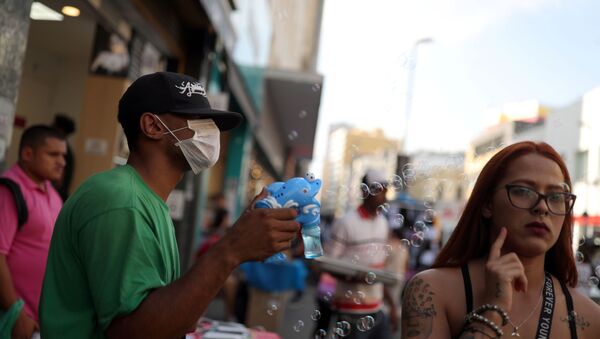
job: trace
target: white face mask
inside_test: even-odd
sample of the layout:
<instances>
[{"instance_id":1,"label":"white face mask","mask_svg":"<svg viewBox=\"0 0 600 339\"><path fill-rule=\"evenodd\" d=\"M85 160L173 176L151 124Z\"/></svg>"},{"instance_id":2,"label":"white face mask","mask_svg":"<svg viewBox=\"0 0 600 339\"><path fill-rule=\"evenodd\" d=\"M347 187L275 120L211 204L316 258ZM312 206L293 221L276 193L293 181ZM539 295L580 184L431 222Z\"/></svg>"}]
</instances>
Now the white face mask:
<instances>
[{"instance_id":1,"label":"white face mask","mask_svg":"<svg viewBox=\"0 0 600 339\"><path fill-rule=\"evenodd\" d=\"M220 131L212 119L208 119L188 120L188 126L174 130L170 130L156 114L157 119L169 130L165 134L169 133L174 136L177 141L176 146L180 147L184 156L193 172L197 175L202 171L213 166L218 160L220 148ZM195 132L193 137L189 139L181 140L173 133L188 128Z\"/></svg>"}]
</instances>

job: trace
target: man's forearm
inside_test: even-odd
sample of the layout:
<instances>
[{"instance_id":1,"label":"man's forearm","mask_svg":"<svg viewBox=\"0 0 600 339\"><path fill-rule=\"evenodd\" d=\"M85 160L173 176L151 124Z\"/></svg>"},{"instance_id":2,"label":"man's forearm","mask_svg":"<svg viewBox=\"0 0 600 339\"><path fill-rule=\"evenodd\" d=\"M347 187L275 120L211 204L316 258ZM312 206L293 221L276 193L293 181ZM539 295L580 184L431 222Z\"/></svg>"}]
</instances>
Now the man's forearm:
<instances>
[{"instance_id":1,"label":"man's forearm","mask_svg":"<svg viewBox=\"0 0 600 339\"><path fill-rule=\"evenodd\" d=\"M12 304L18 300L18 296L14 288L12 277L7 264L5 255L0 254L0 308L4 310L8 309Z\"/></svg>"},{"instance_id":2,"label":"man's forearm","mask_svg":"<svg viewBox=\"0 0 600 339\"><path fill-rule=\"evenodd\" d=\"M180 338L192 328L221 288L226 279L238 263L230 256L231 251L224 242L220 242L200 258L186 274L171 284L151 292L135 311L128 315L113 320L106 332L107 337L112 338L122 337L133 338L145 338L149 337L164 338Z\"/></svg>"}]
</instances>

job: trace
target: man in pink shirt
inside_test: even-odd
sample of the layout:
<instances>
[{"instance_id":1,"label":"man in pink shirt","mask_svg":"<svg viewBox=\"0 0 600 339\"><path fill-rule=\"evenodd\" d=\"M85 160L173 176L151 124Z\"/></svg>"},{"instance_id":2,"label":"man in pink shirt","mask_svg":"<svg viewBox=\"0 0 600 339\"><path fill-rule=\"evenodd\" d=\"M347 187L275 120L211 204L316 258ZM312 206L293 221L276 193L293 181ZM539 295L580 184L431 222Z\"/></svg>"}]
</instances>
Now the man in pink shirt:
<instances>
[{"instance_id":1,"label":"man in pink shirt","mask_svg":"<svg viewBox=\"0 0 600 339\"><path fill-rule=\"evenodd\" d=\"M13 338L31 338L34 331L39 331L38 320L38 306L50 242L55 221L62 206L62 201L50 181L61 179L65 165L66 143L64 136L59 132L48 126L36 125L25 130L20 141L18 162L9 168L2 176L12 180L20 189L27 208L28 214L26 221L19 227L16 199L11 190L6 186L0 185L0 270L0 308L7 310L21 298L24 302L24 307L13 327Z\"/></svg>"}]
</instances>

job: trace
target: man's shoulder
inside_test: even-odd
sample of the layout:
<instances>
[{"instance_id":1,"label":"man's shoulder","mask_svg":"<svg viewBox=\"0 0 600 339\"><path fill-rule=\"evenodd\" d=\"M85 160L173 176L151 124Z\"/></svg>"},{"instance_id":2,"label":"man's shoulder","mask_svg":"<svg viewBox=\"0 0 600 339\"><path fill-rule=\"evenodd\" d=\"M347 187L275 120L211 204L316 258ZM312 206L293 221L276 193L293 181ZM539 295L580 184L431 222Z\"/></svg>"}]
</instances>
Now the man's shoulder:
<instances>
[{"instance_id":1,"label":"man's shoulder","mask_svg":"<svg viewBox=\"0 0 600 339\"><path fill-rule=\"evenodd\" d=\"M133 203L136 192L134 181L130 174L120 168L116 168L93 175L81 184L81 185L67 201L64 207L65 210L84 211L89 214L89 210L99 213L105 210L133 207Z\"/></svg>"},{"instance_id":2,"label":"man's shoulder","mask_svg":"<svg viewBox=\"0 0 600 339\"><path fill-rule=\"evenodd\" d=\"M78 190L90 190L96 192L100 192L113 193L117 192L122 193L127 193L134 184L134 177L125 168L117 167L112 169L95 174L84 181Z\"/></svg>"}]
</instances>

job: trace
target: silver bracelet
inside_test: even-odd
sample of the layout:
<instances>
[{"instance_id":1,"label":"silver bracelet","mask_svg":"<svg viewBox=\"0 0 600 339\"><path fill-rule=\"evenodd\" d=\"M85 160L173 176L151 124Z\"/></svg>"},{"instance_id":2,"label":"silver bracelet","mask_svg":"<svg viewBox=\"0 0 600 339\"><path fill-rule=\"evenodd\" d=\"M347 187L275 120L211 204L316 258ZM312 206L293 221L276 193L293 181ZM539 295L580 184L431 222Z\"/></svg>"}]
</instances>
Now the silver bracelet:
<instances>
[{"instance_id":1,"label":"silver bracelet","mask_svg":"<svg viewBox=\"0 0 600 339\"><path fill-rule=\"evenodd\" d=\"M473 313L481 314L486 311L494 311L498 313L501 316L502 320L502 326L504 326L509 322L509 318L507 312L503 310L500 306L493 304L485 304L480 306L472 312L475 312Z\"/></svg>"},{"instance_id":2,"label":"silver bracelet","mask_svg":"<svg viewBox=\"0 0 600 339\"><path fill-rule=\"evenodd\" d=\"M503 336L503 332L494 322L479 314L472 312L466 316L465 321L468 323L472 323L473 321L477 321L482 323L489 327L490 328L496 333L499 338Z\"/></svg>"}]
</instances>

